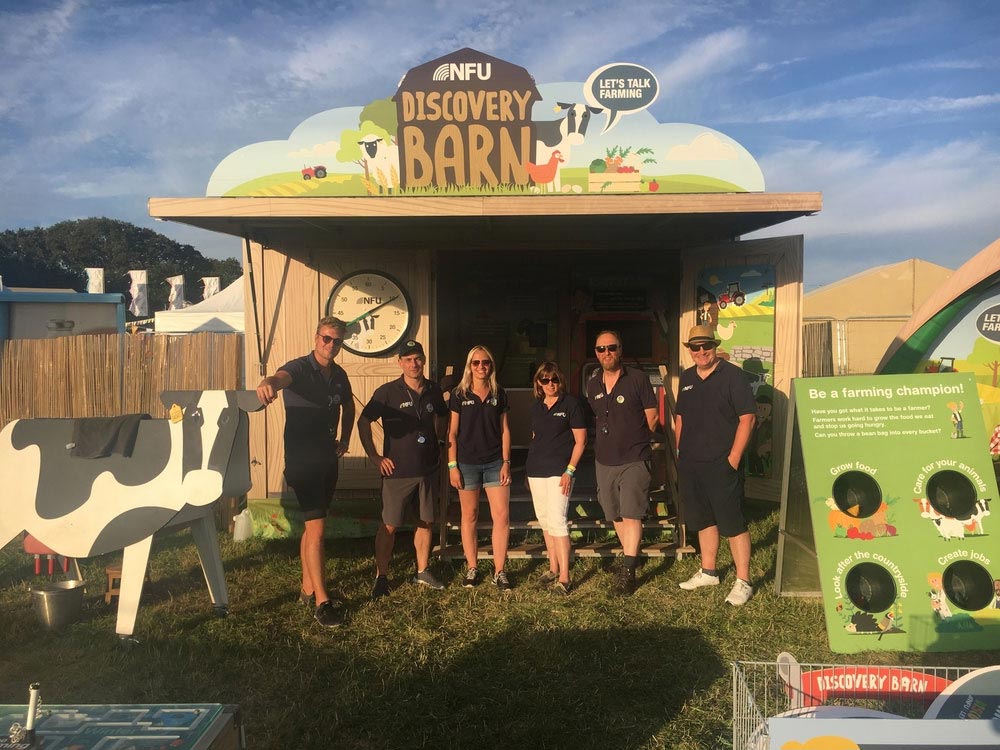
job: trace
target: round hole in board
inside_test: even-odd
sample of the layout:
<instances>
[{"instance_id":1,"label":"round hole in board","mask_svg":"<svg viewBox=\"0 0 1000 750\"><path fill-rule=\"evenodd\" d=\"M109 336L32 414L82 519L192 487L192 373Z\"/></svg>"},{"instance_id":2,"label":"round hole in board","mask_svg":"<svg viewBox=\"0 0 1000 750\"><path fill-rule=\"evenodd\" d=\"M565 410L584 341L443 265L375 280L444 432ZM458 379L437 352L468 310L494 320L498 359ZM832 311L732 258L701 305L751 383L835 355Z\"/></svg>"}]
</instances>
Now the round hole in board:
<instances>
[{"instance_id":1,"label":"round hole in board","mask_svg":"<svg viewBox=\"0 0 1000 750\"><path fill-rule=\"evenodd\" d=\"M873 477L866 473L858 471L848 471L839 475L834 482L832 492L835 503L842 512L856 518L867 518L875 514L882 505L882 494L881 489Z\"/></svg>"},{"instance_id":2,"label":"round hole in board","mask_svg":"<svg viewBox=\"0 0 1000 750\"><path fill-rule=\"evenodd\" d=\"M882 566L872 562L862 562L851 569L847 574L845 581L845 588L851 603L860 610L870 613L882 612L888 609L896 599L896 587L892 574Z\"/></svg>"},{"instance_id":3,"label":"round hole in board","mask_svg":"<svg viewBox=\"0 0 1000 750\"><path fill-rule=\"evenodd\" d=\"M976 562L967 560L959 560L948 566L943 573L943 588L948 600L957 607L969 611L977 611L985 608L993 603L995 596L994 581L989 572L983 566Z\"/></svg>"},{"instance_id":4,"label":"round hole in board","mask_svg":"<svg viewBox=\"0 0 1000 750\"><path fill-rule=\"evenodd\" d=\"M963 474L953 470L944 470L934 474L928 479L926 487L928 501L935 511L944 516L961 519L968 519L974 514L977 497L977 493L970 479Z\"/></svg>"}]
</instances>

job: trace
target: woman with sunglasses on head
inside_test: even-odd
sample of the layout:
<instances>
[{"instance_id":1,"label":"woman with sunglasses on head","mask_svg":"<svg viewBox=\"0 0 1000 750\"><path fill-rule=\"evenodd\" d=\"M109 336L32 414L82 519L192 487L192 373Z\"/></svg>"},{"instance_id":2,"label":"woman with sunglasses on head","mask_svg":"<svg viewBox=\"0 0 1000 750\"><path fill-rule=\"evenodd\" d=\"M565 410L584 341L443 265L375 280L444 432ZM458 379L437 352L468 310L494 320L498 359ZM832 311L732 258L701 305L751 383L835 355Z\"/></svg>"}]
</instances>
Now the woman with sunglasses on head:
<instances>
[{"instance_id":1,"label":"woman with sunglasses on head","mask_svg":"<svg viewBox=\"0 0 1000 750\"><path fill-rule=\"evenodd\" d=\"M492 540L494 567L493 583L502 591L510 590L511 584L504 569L509 541L509 504L511 439L507 412L509 407L505 391L497 384L493 355L484 346L476 346L469 351L462 379L451 395L449 406L451 413L449 436L449 483L458 490L461 508L461 538L467 566L462 586L470 588L479 583L477 529L480 488L485 489L492 519Z\"/></svg>"},{"instance_id":2,"label":"woman with sunglasses on head","mask_svg":"<svg viewBox=\"0 0 1000 750\"><path fill-rule=\"evenodd\" d=\"M536 516L541 526L549 562L549 570L539 578L538 583L543 586L551 584L554 590L564 595L569 593L571 585L569 572L570 546L567 517L570 496L576 470L586 445L586 417L581 401L565 392L565 380L556 362L543 362L534 375L535 402L531 406L532 437L526 463L526 473Z\"/></svg>"}]
</instances>

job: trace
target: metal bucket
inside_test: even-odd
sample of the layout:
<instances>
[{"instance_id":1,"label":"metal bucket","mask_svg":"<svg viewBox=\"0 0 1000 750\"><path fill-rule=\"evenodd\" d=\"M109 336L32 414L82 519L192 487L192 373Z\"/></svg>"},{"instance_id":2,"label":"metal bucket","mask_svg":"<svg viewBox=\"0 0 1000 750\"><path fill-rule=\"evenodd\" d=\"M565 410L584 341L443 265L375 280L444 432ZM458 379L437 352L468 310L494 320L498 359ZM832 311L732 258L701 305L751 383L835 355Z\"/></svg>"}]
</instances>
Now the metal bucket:
<instances>
[{"instance_id":1,"label":"metal bucket","mask_svg":"<svg viewBox=\"0 0 1000 750\"><path fill-rule=\"evenodd\" d=\"M56 630L79 619L82 607L84 591L84 580L67 580L65 581L49 582L31 586L31 591L35 612L40 623L48 630Z\"/></svg>"}]
</instances>

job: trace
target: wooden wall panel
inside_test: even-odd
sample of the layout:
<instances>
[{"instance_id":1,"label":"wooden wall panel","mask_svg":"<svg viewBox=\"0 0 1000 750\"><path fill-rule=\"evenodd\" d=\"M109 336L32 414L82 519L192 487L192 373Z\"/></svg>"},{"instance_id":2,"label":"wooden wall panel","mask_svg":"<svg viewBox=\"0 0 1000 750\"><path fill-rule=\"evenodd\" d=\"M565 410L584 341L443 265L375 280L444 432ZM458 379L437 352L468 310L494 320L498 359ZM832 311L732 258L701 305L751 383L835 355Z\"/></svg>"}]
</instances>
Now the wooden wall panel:
<instances>
[{"instance_id":1,"label":"wooden wall panel","mask_svg":"<svg viewBox=\"0 0 1000 750\"><path fill-rule=\"evenodd\" d=\"M775 395L772 414L774 428L772 450L772 479L747 477L746 492L748 496L778 502L780 498L786 436L784 426L787 422L788 404L792 378L800 376L802 367L802 298L803 236L789 236L729 243L687 250L683 254L683 272L680 293L681 309L678 351L683 350L682 341L686 339L690 327L696 324L695 287L698 273L705 267L727 267L757 264L769 264L775 267L776 296L775 305L775 350L774 385ZM675 369L671 382L673 392L677 394L679 369ZM690 360L682 354L682 367L690 366Z\"/></svg>"},{"instance_id":2,"label":"wooden wall panel","mask_svg":"<svg viewBox=\"0 0 1000 750\"><path fill-rule=\"evenodd\" d=\"M331 251L328 247L304 245L263 250L254 243L250 249L253 254L259 320L261 329L266 373L271 374L286 361L311 351L316 321L324 315L329 292L342 277L357 270L380 270L393 276L407 289L414 311L414 324L408 334L422 343L431 357L431 312L433 291L430 252L408 253ZM283 448L284 408L280 399L251 425L252 487L250 497L292 496L283 479ZM376 388L400 375L394 354L379 358L362 357L343 351L336 362L346 370L354 392L356 411L358 415ZM342 460L338 489L342 491L376 491L380 485L379 473L367 459L354 429L347 454ZM247 386L253 389L260 379L252 313L247 315ZM381 443L380 426L375 424L373 431L377 446Z\"/></svg>"}]
</instances>

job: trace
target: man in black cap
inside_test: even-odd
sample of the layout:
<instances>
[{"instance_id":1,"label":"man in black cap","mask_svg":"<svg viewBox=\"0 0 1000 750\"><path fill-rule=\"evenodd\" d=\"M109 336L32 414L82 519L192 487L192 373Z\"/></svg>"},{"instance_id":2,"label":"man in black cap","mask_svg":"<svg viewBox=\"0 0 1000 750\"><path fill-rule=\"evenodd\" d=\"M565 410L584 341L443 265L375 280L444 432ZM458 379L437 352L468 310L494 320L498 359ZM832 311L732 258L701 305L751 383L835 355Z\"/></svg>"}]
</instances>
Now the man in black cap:
<instances>
[{"instance_id":1,"label":"man in black cap","mask_svg":"<svg viewBox=\"0 0 1000 750\"><path fill-rule=\"evenodd\" d=\"M445 588L428 568L432 539L431 526L434 522L439 492L438 472L440 453L438 441L445 431L448 412L440 386L423 376L426 359L422 344L408 339L397 351L397 360L402 373L401 377L376 389L357 422L359 438L370 460L378 466L382 475L382 523L376 532L375 551L377 575L372 594L373 600L389 594L388 572L397 528L402 525L407 509L415 509L417 517L414 535L417 569L413 582L435 589ZM370 423L380 419L384 436L382 454L375 449Z\"/></svg>"},{"instance_id":2,"label":"man in black cap","mask_svg":"<svg viewBox=\"0 0 1000 750\"><path fill-rule=\"evenodd\" d=\"M726 602L736 607L745 604L753 594L749 571L751 543L742 511L743 485L740 463L754 427L756 406L748 380L740 368L719 358L716 349L720 343L709 325L696 325L690 329L689 338L684 344L689 350L695 366L682 372L676 409L675 428L679 460L679 485L683 502L687 529L698 532L702 567L695 575L680 584L680 589L691 590L721 583L715 563L721 535L728 537L737 578Z\"/></svg>"}]
</instances>

